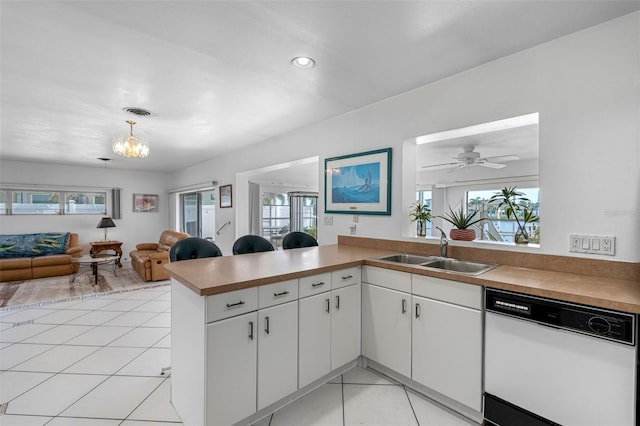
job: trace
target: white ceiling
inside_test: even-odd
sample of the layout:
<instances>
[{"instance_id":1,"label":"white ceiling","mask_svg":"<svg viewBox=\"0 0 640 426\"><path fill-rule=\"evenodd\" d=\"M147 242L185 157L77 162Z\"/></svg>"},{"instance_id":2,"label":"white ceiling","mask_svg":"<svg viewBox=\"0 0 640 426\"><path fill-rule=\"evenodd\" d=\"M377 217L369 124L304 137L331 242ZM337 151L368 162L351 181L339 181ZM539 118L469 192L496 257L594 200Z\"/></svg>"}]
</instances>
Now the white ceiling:
<instances>
[{"instance_id":1,"label":"white ceiling","mask_svg":"<svg viewBox=\"0 0 640 426\"><path fill-rule=\"evenodd\" d=\"M640 1L370 1L21 1L1 0L1 112L0 157L5 159L103 167L97 157L112 157L109 167L155 171L177 170L234 149L262 141L412 89L444 77L639 9ZM125 107L142 107L154 112L152 117L138 119L133 133L144 133L151 143L151 155L144 160L117 158L111 151L112 136L129 130L125 120L135 118L121 110ZM291 68L289 59L303 54L315 57L318 66L310 71Z\"/></svg>"}]
</instances>

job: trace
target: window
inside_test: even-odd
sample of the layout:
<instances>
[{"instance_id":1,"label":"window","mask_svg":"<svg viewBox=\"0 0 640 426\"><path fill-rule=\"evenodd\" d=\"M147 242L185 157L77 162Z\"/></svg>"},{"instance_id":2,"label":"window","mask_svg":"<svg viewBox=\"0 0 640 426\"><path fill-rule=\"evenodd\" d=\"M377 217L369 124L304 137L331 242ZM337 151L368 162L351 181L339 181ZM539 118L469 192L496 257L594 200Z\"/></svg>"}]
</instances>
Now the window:
<instances>
[{"instance_id":1,"label":"window","mask_svg":"<svg viewBox=\"0 0 640 426\"><path fill-rule=\"evenodd\" d=\"M64 193L65 197L65 214L106 214L106 193L69 193Z\"/></svg>"},{"instance_id":2,"label":"window","mask_svg":"<svg viewBox=\"0 0 640 426\"><path fill-rule=\"evenodd\" d=\"M422 204L426 204L432 212L432 192L433 191L429 190L416 191L416 201ZM432 224L430 220L426 224L426 236L431 236Z\"/></svg>"},{"instance_id":3,"label":"window","mask_svg":"<svg viewBox=\"0 0 640 426\"><path fill-rule=\"evenodd\" d=\"M32 214L41 215L84 214L91 214L106 215L106 192L88 192L42 191L0 190L0 214L11 215L21 215Z\"/></svg>"},{"instance_id":4,"label":"window","mask_svg":"<svg viewBox=\"0 0 640 426\"><path fill-rule=\"evenodd\" d=\"M287 193L264 192L262 196L262 234L265 238L270 239L275 236L287 234L290 226L290 212L289 197Z\"/></svg>"},{"instance_id":5,"label":"window","mask_svg":"<svg viewBox=\"0 0 640 426\"><path fill-rule=\"evenodd\" d=\"M208 239L215 240L215 221L216 195L214 190L206 190L191 193L181 194L182 222L182 230L190 235Z\"/></svg>"},{"instance_id":6,"label":"window","mask_svg":"<svg viewBox=\"0 0 640 426\"><path fill-rule=\"evenodd\" d=\"M512 217L510 220L503 209L497 210L495 206L488 203L488 201L495 193L500 191L500 187L493 190L471 191L467 191L467 207L469 212L479 211L480 216L490 219L478 224L476 231L476 239L481 240L486 240L510 242L514 242L514 236L518 229L517 221ZM517 188L529 201L525 203L528 209L533 212L535 216L539 217L539 188ZM539 220L527 223L525 227L530 239L530 243L539 244L540 240L540 225ZM518 219L522 222L522 213L518 213Z\"/></svg>"},{"instance_id":7,"label":"window","mask_svg":"<svg viewBox=\"0 0 640 426\"><path fill-rule=\"evenodd\" d=\"M7 191L1 190L0 191L0 215L5 215L8 213L8 209L7 200L8 200Z\"/></svg>"},{"instance_id":8,"label":"window","mask_svg":"<svg viewBox=\"0 0 640 426\"><path fill-rule=\"evenodd\" d=\"M24 214L61 214L60 203L60 193L56 192L42 192L20 191L12 191L12 198L11 213L15 215Z\"/></svg>"},{"instance_id":9,"label":"window","mask_svg":"<svg viewBox=\"0 0 640 426\"><path fill-rule=\"evenodd\" d=\"M293 191L288 193L290 208L290 218L292 221L289 226L291 231L303 231L317 238L317 202L318 194L314 192L307 192Z\"/></svg>"}]
</instances>

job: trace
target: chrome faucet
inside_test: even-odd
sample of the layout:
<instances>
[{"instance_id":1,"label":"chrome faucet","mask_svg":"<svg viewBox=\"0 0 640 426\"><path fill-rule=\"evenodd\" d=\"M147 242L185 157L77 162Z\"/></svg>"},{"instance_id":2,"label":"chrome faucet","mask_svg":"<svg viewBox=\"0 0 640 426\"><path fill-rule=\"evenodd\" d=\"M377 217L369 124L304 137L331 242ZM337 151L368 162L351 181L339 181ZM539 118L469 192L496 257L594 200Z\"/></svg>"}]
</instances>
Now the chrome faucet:
<instances>
[{"instance_id":1,"label":"chrome faucet","mask_svg":"<svg viewBox=\"0 0 640 426\"><path fill-rule=\"evenodd\" d=\"M440 239L440 256L443 257L447 257L447 253L448 241L445 233L441 228L436 226L435 228L439 230L441 234Z\"/></svg>"}]
</instances>

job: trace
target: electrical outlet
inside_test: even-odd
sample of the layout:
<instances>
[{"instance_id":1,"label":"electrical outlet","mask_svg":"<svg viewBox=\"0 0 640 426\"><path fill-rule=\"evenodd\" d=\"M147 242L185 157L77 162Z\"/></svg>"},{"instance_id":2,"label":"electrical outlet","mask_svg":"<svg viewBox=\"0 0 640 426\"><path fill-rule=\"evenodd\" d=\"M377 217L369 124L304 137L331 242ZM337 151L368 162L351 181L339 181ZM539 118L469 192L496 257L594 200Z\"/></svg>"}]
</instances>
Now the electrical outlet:
<instances>
[{"instance_id":1,"label":"electrical outlet","mask_svg":"<svg viewBox=\"0 0 640 426\"><path fill-rule=\"evenodd\" d=\"M611 255L615 255L615 237L601 237L601 251L606 254Z\"/></svg>"},{"instance_id":2,"label":"electrical outlet","mask_svg":"<svg viewBox=\"0 0 640 426\"><path fill-rule=\"evenodd\" d=\"M329 226L333 225L333 216L324 216L324 225L328 225Z\"/></svg>"}]
</instances>

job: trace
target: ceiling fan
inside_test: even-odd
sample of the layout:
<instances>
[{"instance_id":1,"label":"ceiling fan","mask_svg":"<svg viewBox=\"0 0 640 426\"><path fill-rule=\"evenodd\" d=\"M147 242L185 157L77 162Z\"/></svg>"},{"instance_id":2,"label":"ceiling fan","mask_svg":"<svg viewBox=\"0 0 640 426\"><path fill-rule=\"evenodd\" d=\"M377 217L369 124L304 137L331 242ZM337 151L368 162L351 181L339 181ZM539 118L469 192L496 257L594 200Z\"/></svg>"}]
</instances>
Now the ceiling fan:
<instances>
[{"instance_id":1,"label":"ceiling fan","mask_svg":"<svg viewBox=\"0 0 640 426\"><path fill-rule=\"evenodd\" d=\"M517 155L506 155L482 158L479 152L475 151L475 146L471 145L463 146L463 152L454 157L456 162L422 166L423 169L436 170L452 168L461 168L475 166L481 166L496 169L500 169L507 166L506 165L498 162L511 161L520 159Z\"/></svg>"}]
</instances>

